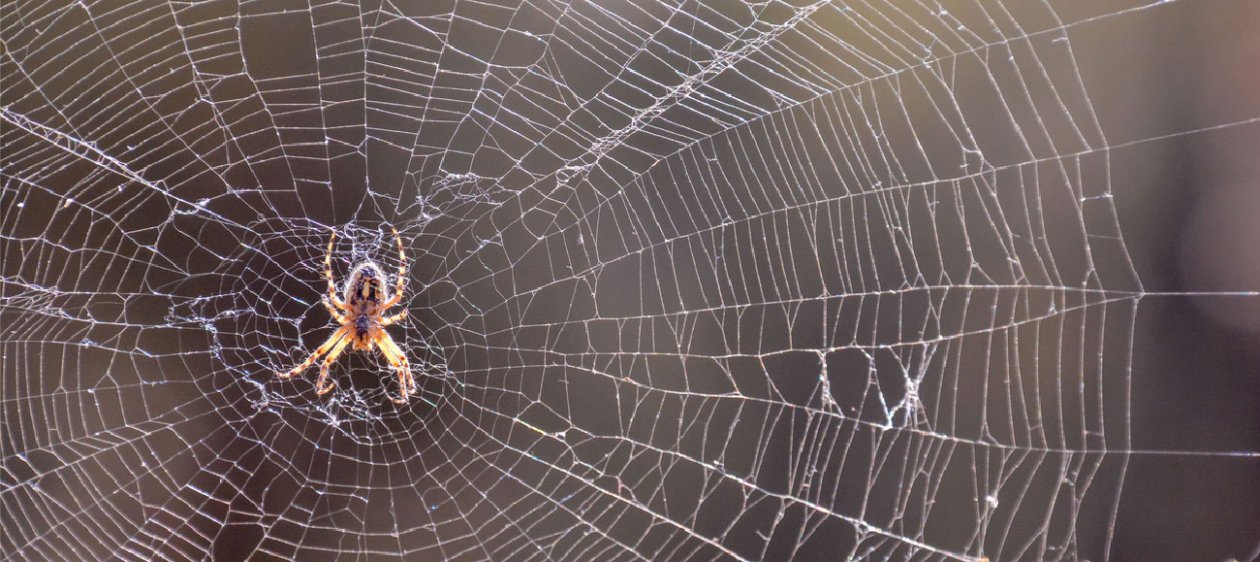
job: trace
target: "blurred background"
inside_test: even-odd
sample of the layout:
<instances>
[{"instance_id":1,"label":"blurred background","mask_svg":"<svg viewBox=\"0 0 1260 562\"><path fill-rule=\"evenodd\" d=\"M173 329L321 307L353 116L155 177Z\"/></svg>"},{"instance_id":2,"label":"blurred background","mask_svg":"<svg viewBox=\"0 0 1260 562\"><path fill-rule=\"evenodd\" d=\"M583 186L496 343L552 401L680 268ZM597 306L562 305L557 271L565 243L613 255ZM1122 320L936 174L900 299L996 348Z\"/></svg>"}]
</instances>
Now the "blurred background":
<instances>
[{"instance_id":1,"label":"blurred background","mask_svg":"<svg viewBox=\"0 0 1260 562\"><path fill-rule=\"evenodd\" d=\"M1260 558L1260 78L1260 4L1251 1L1101 2L451 2L12 2L0 10L0 255L3 559L430 560L1255 560ZM312 371L286 382L272 375L300 361L335 329L321 306L322 262L331 230L337 279L366 259L398 271L389 225L402 232L409 261L406 322L390 329L415 366L422 393L406 407L393 406L394 378L381 358L356 352L338 360L334 395L315 396Z\"/></svg>"}]
</instances>

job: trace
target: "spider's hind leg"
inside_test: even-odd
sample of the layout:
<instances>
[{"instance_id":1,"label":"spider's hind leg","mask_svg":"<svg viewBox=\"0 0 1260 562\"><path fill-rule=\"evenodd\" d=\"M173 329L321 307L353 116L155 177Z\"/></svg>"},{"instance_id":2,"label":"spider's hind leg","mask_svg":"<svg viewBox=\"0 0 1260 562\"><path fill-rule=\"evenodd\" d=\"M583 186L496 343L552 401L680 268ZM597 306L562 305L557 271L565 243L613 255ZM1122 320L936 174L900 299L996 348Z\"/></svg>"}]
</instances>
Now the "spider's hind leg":
<instances>
[{"instance_id":1,"label":"spider's hind leg","mask_svg":"<svg viewBox=\"0 0 1260 562\"><path fill-rule=\"evenodd\" d=\"M386 309L395 305L401 301L406 288L407 270L407 260L402 241L400 236L396 228L391 227L396 240L399 256L399 266L394 293L382 305L382 309Z\"/></svg>"},{"instance_id":2,"label":"spider's hind leg","mask_svg":"<svg viewBox=\"0 0 1260 562\"><path fill-rule=\"evenodd\" d=\"M321 300L328 311L333 318L335 320L340 324L345 324L349 321L344 314L338 309L334 303L330 301L329 297L326 294Z\"/></svg>"},{"instance_id":3,"label":"spider's hind leg","mask_svg":"<svg viewBox=\"0 0 1260 562\"><path fill-rule=\"evenodd\" d=\"M331 266L332 252L337 232L333 229L329 240L324 261L324 273L327 280L327 299L326 304L329 302L338 309L342 310L346 310L346 305L337 294ZM332 307L330 307L330 312L332 311Z\"/></svg>"},{"instance_id":4,"label":"spider's hind leg","mask_svg":"<svg viewBox=\"0 0 1260 562\"><path fill-rule=\"evenodd\" d=\"M379 324L383 327L391 325L396 323L406 318L409 313L405 309L400 312L394 315L382 318Z\"/></svg>"}]
</instances>

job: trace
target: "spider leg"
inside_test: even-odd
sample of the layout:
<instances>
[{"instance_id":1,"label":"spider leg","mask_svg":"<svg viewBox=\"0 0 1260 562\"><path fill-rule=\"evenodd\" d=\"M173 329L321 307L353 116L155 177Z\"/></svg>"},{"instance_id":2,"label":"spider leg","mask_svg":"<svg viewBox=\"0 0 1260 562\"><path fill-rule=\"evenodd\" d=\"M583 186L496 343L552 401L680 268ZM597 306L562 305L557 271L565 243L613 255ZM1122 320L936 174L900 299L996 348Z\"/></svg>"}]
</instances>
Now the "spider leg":
<instances>
[{"instance_id":1,"label":"spider leg","mask_svg":"<svg viewBox=\"0 0 1260 562\"><path fill-rule=\"evenodd\" d=\"M347 335L350 328L342 327L336 331L318 348L303 362L289 371L284 373L276 371L276 375L283 379L287 379L302 372L317 360L321 356L326 353Z\"/></svg>"},{"instance_id":2,"label":"spider leg","mask_svg":"<svg viewBox=\"0 0 1260 562\"><path fill-rule=\"evenodd\" d=\"M321 364L320 375L316 383L316 389L317 395L322 395L327 393L335 387L335 382L329 381L329 369L350 342L352 338L347 335L339 340L332 348Z\"/></svg>"},{"instance_id":3,"label":"spider leg","mask_svg":"<svg viewBox=\"0 0 1260 562\"><path fill-rule=\"evenodd\" d=\"M411 372L408 359L386 331L380 330L376 343L384 356L397 373L399 383L400 399L390 399L397 404L406 404L409 400L409 395L415 391L415 380Z\"/></svg>"},{"instance_id":4,"label":"spider leg","mask_svg":"<svg viewBox=\"0 0 1260 562\"><path fill-rule=\"evenodd\" d=\"M344 314L330 301L326 294L321 300L333 318L340 324L347 324L348 320Z\"/></svg>"},{"instance_id":5,"label":"spider leg","mask_svg":"<svg viewBox=\"0 0 1260 562\"><path fill-rule=\"evenodd\" d=\"M396 228L391 227L396 239L400 260L398 273L394 292L389 299L382 304L381 309L387 309L395 305L401 301L405 289L407 272L406 257L402 241L400 236Z\"/></svg>"},{"instance_id":6,"label":"spider leg","mask_svg":"<svg viewBox=\"0 0 1260 562\"><path fill-rule=\"evenodd\" d=\"M338 297L332 272L331 261L332 252L336 235L335 229L333 230L327 248L324 263L324 271L328 286L328 298L332 305L341 310L346 310L346 304Z\"/></svg>"},{"instance_id":7,"label":"spider leg","mask_svg":"<svg viewBox=\"0 0 1260 562\"><path fill-rule=\"evenodd\" d=\"M408 313L405 309L400 312L394 315L382 318L379 325L383 327L391 325L406 318Z\"/></svg>"}]
</instances>

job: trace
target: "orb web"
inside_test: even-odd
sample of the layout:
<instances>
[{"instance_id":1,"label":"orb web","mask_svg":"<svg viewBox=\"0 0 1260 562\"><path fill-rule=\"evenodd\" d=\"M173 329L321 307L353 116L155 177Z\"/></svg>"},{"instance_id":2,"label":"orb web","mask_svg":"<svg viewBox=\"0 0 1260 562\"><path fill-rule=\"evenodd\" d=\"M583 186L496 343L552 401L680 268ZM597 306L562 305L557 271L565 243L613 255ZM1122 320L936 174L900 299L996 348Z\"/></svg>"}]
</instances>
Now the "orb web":
<instances>
[{"instance_id":1,"label":"orb web","mask_svg":"<svg viewBox=\"0 0 1260 562\"><path fill-rule=\"evenodd\" d=\"M3 21L3 373L5 558L26 559L826 560L1098 560L1110 555L1130 457L1140 453L1131 419L1134 327L1145 292L1117 214L1111 157L1117 148L1199 133L1197 126L1109 142L1079 63L1075 36L1171 8L1140 3L1074 8L1045 3L615 2L252 3L60 2L17 2ZM398 267L389 226L401 231L410 263L404 321L389 330L410 358L422 390L407 406L390 404L397 380L379 355L349 352L333 366L334 393L315 396L316 367L288 381L274 376L307 356L336 326L321 305L325 243L335 230L334 275L340 284L356 262L376 260L391 277ZM1255 464L1255 450L1213 449L1214 462ZM1249 118L1211 124L1218 130L1250 130Z\"/></svg>"}]
</instances>

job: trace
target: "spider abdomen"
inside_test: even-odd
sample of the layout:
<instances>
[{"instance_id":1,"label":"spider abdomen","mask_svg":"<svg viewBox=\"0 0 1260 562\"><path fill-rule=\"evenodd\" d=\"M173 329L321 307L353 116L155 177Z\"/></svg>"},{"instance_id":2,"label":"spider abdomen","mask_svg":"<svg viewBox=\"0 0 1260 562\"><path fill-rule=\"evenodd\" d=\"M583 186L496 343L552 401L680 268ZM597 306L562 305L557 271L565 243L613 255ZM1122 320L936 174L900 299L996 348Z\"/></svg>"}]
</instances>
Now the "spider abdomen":
<instances>
[{"instance_id":1,"label":"spider abdomen","mask_svg":"<svg viewBox=\"0 0 1260 562\"><path fill-rule=\"evenodd\" d=\"M380 319L383 312L382 303L390 297L385 286L385 275L374 262L364 262L357 266L351 273L344 290L344 299L349 313L348 317L354 320L351 329L352 349L361 350L370 349L377 334Z\"/></svg>"},{"instance_id":2,"label":"spider abdomen","mask_svg":"<svg viewBox=\"0 0 1260 562\"><path fill-rule=\"evenodd\" d=\"M353 271L344 289L344 301L352 308L370 314L372 310L389 297L384 286L385 277L379 266L371 262L365 262L356 267Z\"/></svg>"}]
</instances>

